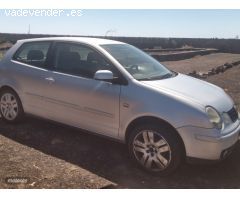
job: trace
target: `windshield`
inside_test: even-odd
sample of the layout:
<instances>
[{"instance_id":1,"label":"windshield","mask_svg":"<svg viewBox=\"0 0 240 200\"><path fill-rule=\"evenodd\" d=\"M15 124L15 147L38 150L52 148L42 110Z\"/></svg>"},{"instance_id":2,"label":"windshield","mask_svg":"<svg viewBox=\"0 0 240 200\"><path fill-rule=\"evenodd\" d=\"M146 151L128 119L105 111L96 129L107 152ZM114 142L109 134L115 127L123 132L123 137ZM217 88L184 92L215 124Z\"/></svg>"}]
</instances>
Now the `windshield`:
<instances>
[{"instance_id":1,"label":"windshield","mask_svg":"<svg viewBox=\"0 0 240 200\"><path fill-rule=\"evenodd\" d=\"M106 44L100 46L103 48L117 60L135 79L140 80L155 80L167 78L174 76L174 73L169 70L161 64L156 60L144 52L137 48L131 45L125 44Z\"/></svg>"}]
</instances>

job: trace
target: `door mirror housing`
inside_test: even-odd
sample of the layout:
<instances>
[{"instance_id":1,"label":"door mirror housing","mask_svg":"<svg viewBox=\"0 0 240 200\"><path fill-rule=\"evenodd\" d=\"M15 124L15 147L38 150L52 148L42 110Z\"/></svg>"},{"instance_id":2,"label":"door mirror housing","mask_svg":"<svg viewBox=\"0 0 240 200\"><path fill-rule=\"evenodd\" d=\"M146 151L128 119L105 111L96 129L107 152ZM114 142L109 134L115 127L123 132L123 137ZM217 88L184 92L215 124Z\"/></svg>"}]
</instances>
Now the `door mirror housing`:
<instances>
[{"instance_id":1,"label":"door mirror housing","mask_svg":"<svg viewBox=\"0 0 240 200\"><path fill-rule=\"evenodd\" d=\"M95 72L94 77L95 80L110 81L112 81L114 79L113 74L111 71L107 70L99 70Z\"/></svg>"}]
</instances>

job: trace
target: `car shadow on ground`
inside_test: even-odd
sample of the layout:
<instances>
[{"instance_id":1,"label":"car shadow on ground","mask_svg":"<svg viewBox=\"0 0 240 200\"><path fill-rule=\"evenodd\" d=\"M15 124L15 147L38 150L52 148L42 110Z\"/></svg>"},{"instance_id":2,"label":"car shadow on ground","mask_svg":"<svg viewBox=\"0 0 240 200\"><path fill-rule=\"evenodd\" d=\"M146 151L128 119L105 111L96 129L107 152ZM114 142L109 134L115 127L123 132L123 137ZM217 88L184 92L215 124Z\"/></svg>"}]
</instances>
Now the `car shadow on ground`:
<instances>
[{"instance_id":1,"label":"car shadow on ground","mask_svg":"<svg viewBox=\"0 0 240 200\"><path fill-rule=\"evenodd\" d=\"M7 124L0 119L0 134L17 142L47 154L66 161L76 165L117 184L117 187L122 188L240 188L240 159L239 155L240 151L240 145L237 146L231 157L220 163L212 165L190 165L183 163L179 169L172 175L165 177L161 177L147 173L136 167L130 160L128 156L127 150L125 145L105 139L101 137L85 133L81 131L62 125L34 118L27 118L24 122L17 124Z\"/></svg>"}]
</instances>

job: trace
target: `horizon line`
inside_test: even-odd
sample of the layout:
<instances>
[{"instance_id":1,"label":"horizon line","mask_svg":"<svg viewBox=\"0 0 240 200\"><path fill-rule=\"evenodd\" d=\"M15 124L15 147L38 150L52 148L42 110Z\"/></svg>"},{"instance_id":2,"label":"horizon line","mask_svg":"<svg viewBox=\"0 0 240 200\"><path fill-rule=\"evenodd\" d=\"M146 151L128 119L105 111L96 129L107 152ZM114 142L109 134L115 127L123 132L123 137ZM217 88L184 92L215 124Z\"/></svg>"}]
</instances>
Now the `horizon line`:
<instances>
[{"instance_id":1,"label":"horizon line","mask_svg":"<svg viewBox=\"0 0 240 200\"><path fill-rule=\"evenodd\" d=\"M218 39L233 40L237 40L240 38L227 38L209 37L170 37L152 36L116 36L92 35L74 35L68 34L60 35L62 34L45 33L25 33L7 32L0 32L0 34L6 34L11 35L9 34L20 35L40 35L47 36L68 37L93 37L110 38L148 38L159 39L157 38L166 39Z\"/></svg>"}]
</instances>

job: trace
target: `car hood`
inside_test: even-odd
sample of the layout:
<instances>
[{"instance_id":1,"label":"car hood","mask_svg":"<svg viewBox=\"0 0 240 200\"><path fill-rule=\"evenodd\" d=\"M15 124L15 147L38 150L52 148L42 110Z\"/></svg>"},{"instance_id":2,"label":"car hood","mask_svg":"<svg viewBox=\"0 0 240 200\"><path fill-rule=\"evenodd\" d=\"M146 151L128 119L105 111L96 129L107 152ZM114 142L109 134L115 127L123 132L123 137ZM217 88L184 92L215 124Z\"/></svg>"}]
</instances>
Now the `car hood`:
<instances>
[{"instance_id":1,"label":"car hood","mask_svg":"<svg viewBox=\"0 0 240 200\"><path fill-rule=\"evenodd\" d=\"M225 112L231 109L233 105L233 102L231 98L220 88L216 86L205 81L200 80L186 75L180 74L177 75L177 76L170 78L160 80L146 81L141 81L145 84L155 88L162 92L168 93L168 94L177 98L178 97L184 98L186 100L194 102L199 104L205 107L206 106L212 106L221 112Z\"/></svg>"}]
</instances>

